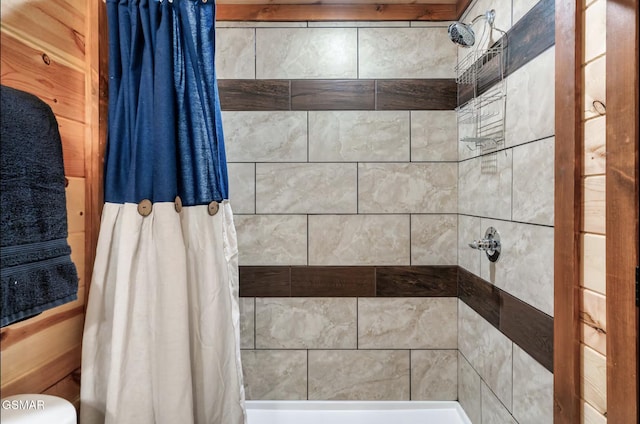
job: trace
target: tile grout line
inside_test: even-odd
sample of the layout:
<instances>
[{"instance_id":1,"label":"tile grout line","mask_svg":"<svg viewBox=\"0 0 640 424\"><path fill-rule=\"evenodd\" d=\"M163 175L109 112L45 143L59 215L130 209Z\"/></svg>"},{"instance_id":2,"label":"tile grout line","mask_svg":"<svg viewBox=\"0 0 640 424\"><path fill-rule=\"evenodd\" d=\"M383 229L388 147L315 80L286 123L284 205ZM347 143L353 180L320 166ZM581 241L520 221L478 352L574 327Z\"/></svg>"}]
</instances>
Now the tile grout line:
<instances>
[{"instance_id":1,"label":"tile grout line","mask_svg":"<svg viewBox=\"0 0 640 424\"><path fill-rule=\"evenodd\" d=\"M359 297L356 297L356 350L359 350Z\"/></svg>"}]
</instances>

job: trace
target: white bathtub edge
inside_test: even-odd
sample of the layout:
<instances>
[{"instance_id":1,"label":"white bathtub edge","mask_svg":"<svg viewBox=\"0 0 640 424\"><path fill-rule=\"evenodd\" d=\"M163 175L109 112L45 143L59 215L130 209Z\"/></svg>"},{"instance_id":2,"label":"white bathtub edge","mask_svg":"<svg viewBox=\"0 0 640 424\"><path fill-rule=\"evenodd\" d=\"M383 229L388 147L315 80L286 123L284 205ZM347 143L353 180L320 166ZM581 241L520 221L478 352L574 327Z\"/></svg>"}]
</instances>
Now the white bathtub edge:
<instances>
[{"instance_id":1,"label":"white bathtub edge","mask_svg":"<svg viewBox=\"0 0 640 424\"><path fill-rule=\"evenodd\" d=\"M461 405L456 401L327 401L305 400L293 401L285 400L281 401L265 400L251 400L246 402L247 409L254 410L288 410L301 411L324 410L364 410L368 411L377 410L408 410L443 409L452 409L457 412L464 424L472 424Z\"/></svg>"}]
</instances>

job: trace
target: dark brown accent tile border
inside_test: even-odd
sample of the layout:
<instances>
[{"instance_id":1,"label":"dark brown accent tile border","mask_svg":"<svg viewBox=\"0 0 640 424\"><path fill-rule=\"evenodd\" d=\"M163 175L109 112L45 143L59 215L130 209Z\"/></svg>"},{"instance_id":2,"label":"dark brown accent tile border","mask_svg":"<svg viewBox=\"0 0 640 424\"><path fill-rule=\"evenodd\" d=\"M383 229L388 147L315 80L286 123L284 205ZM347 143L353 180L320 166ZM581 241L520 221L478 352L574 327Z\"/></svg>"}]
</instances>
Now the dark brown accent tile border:
<instances>
[{"instance_id":1,"label":"dark brown accent tile border","mask_svg":"<svg viewBox=\"0 0 640 424\"><path fill-rule=\"evenodd\" d=\"M232 111L324 110L454 110L457 103L457 87L454 79L428 79L348 80L246 80L218 79L221 110Z\"/></svg>"},{"instance_id":2,"label":"dark brown accent tile border","mask_svg":"<svg viewBox=\"0 0 640 424\"><path fill-rule=\"evenodd\" d=\"M290 266L240 266L240 297L286 297L290 296L307 297L457 297L457 266Z\"/></svg>"},{"instance_id":3,"label":"dark brown accent tile border","mask_svg":"<svg viewBox=\"0 0 640 424\"><path fill-rule=\"evenodd\" d=\"M289 297L291 294L291 282L290 267L286 266L239 266L239 295L242 297Z\"/></svg>"},{"instance_id":4,"label":"dark brown accent tile border","mask_svg":"<svg viewBox=\"0 0 640 424\"><path fill-rule=\"evenodd\" d=\"M357 266L345 267L333 267L311 266L307 267L291 267L291 296L316 297L370 297L375 296L375 267L371 266L355 267Z\"/></svg>"},{"instance_id":5,"label":"dark brown accent tile border","mask_svg":"<svg viewBox=\"0 0 640 424\"><path fill-rule=\"evenodd\" d=\"M546 368L553 373L553 318L502 290L472 273L457 266L240 266L240 296L245 297L448 297L457 297L464 302Z\"/></svg>"},{"instance_id":6,"label":"dark brown accent tile border","mask_svg":"<svg viewBox=\"0 0 640 424\"><path fill-rule=\"evenodd\" d=\"M454 79L415 79L411 80L376 80L376 110L453 110L457 105L457 85Z\"/></svg>"},{"instance_id":7,"label":"dark brown accent tile border","mask_svg":"<svg viewBox=\"0 0 640 424\"><path fill-rule=\"evenodd\" d=\"M458 293L457 282L458 266L406 266L402 267L376 267L376 296L381 297L457 297Z\"/></svg>"},{"instance_id":8,"label":"dark brown accent tile border","mask_svg":"<svg viewBox=\"0 0 640 424\"><path fill-rule=\"evenodd\" d=\"M509 294L505 292L501 291L500 325L499 330L551 372L553 372L553 318L547 315Z\"/></svg>"},{"instance_id":9,"label":"dark brown accent tile border","mask_svg":"<svg viewBox=\"0 0 640 424\"><path fill-rule=\"evenodd\" d=\"M290 110L290 84L288 80L248 80L226 79L219 79L218 84L221 107L222 110L235 111L269 111Z\"/></svg>"},{"instance_id":10,"label":"dark brown accent tile border","mask_svg":"<svg viewBox=\"0 0 640 424\"><path fill-rule=\"evenodd\" d=\"M291 83L291 106L292 110L375 110L375 80L293 80Z\"/></svg>"},{"instance_id":11,"label":"dark brown accent tile border","mask_svg":"<svg viewBox=\"0 0 640 424\"><path fill-rule=\"evenodd\" d=\"M508 40L505 71L507 75L511 74L549 48L555 44L555 0L540 0L531 10L508 31Z\"/></svg>"},{"instance_id":12,"label":"dark brown accent tile border","mask_svg":"<svg viewBox=\"0 0 640 424\"><path fill-rule=\"evenodd\" d=\"M509 294L463 268L459 268L458 274L459 292L459 298L546 368L553 373L553 318Z\"/></svg>"},{"instance_id":13,"label":"dark brown accent tile border","mask_svg":"<svg viewBox=\"0 0 640 424\"><path fill-rule=\"evenodd\" d=\"M500 289L491 284L486 283L483 279L468 271L461 267L458 272L458 297L495 327L499 329L500 323Z\"/></svg>"}]
</instances>

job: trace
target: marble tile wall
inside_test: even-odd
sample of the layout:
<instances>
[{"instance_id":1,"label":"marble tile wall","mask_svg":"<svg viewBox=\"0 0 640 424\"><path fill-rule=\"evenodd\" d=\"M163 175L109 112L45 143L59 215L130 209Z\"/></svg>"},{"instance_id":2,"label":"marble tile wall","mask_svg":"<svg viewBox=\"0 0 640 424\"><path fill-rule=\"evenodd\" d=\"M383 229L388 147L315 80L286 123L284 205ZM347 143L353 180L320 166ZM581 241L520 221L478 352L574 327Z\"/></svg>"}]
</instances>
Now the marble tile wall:
<instances>
[{"instance_id":1,"label":"marble tile wall","mask_svg":"<svg viewBox=\"0 0 640 424\"><path fill-rule=\"evenodd\" d=\"M458 203L458 265L546 314L553 316L553 263L555 112L555 48L551 46L506 76L505 142L494 156L484 155L459 144ZM467 305L459 302L459 400L474 423L493 423L552 422L552 374ZM466 21L493 8L496 12L496 26L506 31L514 25L527 25L526 14L538 4L537 0L516 1L502 0L476 0L466 14ZM494 226L501 235L502 253L498 262L490 263L484 254L469 248L468 243L483 236L488 226ZM594 79L591 92L597 97L600 89ZM601 161L593 160L592 164L595 168ZM463 134L465 127L459 126L458 131Z\"/></svg>"},{"instance_id":2,"label":"marble tile wall","mask_svg":"<svg viewBox=\"0 0 640 424\"><path fill-rule=\"evenodd\" d=\"M330 82L338 80L378 83L384 79L453 80L457 56L456 47L448 41L446 25L412 26L410 22L332 22L276 23L218 22L216 50L219 80L274 80L288 82L296 96L285 109L303 108L308 110L276 110L284 106L261 104L260 110L223 110L223 121L229 166L231 203L235 213L241 265L455 265L457 261L458 164L456 112L449 110L322 110L304 91L304 81L327 82L323 96L347 101L344 96L359 96L359 91L342 91ZM393 102L386 109L398 108Z\"/></svg>"},{"instance_id":3,"label":"marble tile wall","mask_svg":"<svg viewBox=\"0 0 640 424\"><path fill-rule=\"evenodd\" d=\"M223 111L230 171L231 200L236 216L241 265L383 266L410 265L459 265L547 314L553 315L553 247L554 51L551 47L507 77L506 141L495 157L495 172L482 172L483 157L456 141L459 130L454 110L373 110ZM542 423L551 411L548 401L550 373L469 307L453 299L379 298L248 298L242 300L242 348L249 399L459 399L473 422L528 422L520 411L531 407ZM320 80L356 79L453 78L458 52L447 39L446 26L419 22L225 23L218 24L218 77L231 79ZM476 0L462 20L468 21L489 9L497 9L496 26L505 31L524 17L537 1ZM469 242L482 236L487 225L496 225L505 245L500 263L490 266L484 254L466 247ZM594 77L589 93L597 97L600 89ZM597 60L591 63L596 75Z\"/></svg>"},{"instance_id":4,"label":"marble tile wall","mask_svg":"<svg viewBox=\"0 0 640 424\"><path fill-rule=\"evenodd\" d=\"M551 423L553 419L553 374L533 359L517 345L503 335L463 302L459 302L459 323L458 393L459 401L473 423Z\"/></svg>"},{"instance_id":5,"label":"marble tile wall","mask_svg":"<svg viewBox=\"0 0 640 424\"><path fill-rule=\"evenodd\" d=\"M248 399L377 400L456 400L458 396L457 298L302 298L298 297L276 298L241 298L241 325L242 358Z\"/></svg>"}]
</instances>

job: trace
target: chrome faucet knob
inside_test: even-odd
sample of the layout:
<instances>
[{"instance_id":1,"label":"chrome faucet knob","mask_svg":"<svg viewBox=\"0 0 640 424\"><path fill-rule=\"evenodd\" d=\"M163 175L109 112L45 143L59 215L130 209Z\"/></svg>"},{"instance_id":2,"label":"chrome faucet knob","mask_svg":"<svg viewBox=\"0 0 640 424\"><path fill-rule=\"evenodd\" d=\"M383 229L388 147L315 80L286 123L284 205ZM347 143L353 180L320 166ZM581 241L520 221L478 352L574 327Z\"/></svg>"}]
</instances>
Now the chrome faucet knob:
<instances>
[{"instance_id":1,"label":"chrome faucet knob","mask_svg":"<svg viewBox=\"0 0 640 424\"><path fill-rule=\"evenodd\" d=\"M493 262L497 261L501 251L500 236L496 229L492 227L489 227L486 232L484 238L480 240L475 240L470 243L469 242L469 246L474 249L485 251L487 256L489 260Z\"/></svg>"}]
</instances>

